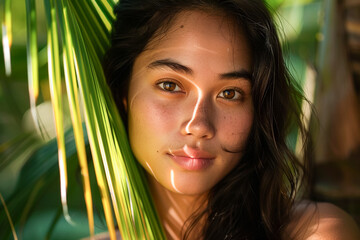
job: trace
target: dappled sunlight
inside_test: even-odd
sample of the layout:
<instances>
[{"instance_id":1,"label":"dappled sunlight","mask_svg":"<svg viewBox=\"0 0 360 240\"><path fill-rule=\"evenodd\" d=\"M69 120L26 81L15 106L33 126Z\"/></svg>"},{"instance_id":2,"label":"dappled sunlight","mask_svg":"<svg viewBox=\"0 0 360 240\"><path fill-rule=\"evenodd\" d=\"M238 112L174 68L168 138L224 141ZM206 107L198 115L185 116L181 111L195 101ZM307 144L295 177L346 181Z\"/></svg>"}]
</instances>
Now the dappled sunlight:
<instances>
[{"instance_id":1,"label":"dappled sunlight","mask_svg":"<svg viewBox=\"0 0 360 240\"><path fill-rule=\"evenodd\" d=\"M178 217L180 212L181 214L181 208L179 203L179 199L176 199L175 201L174 197L171 192L167 191L165 192L166 196L167 200L168 200L173 208L171 208L171 210L175 215L176 213ZM184 202L187 200L183 199L182 198L182 202ZM180 220L180 218L177 219Z\"/></svg>"},{"instance_id":2,"label":"dappled sunlight","mask_svg":"<svg viewBox=\"0 0 360 240\"><path fill-rule=\"evenodd\" d=\"M3 43L3 48L5 64L5 72L7 76L10 76L11 74L11 55L10 53L11 43L8 37L7 30L5 25L2 25L2 29L3 37L2 41Z\"/></svg>"},{"instance_id":3,"label":"dappled sunlight","mask_svg":"<svg viewBox=\"0 0 360 240\"><path fill-rule=\"evenodd\" d=\"M157 178L153 171L148 162L144 163L146 164L152 175L155 179L157 181L159 180Z\"/></svg>"},{"instance_id":4,"label":"dappled sunlight","mask_svg":"<svg viewBox=\"0 0 360 240\"><path fill-rule=\"evenodd\" d=\"M196 87L198 94L197 101L193 111L192 117L191 119L187 124L185 128L186 133L189 134L190 134L189 126L190 128L190 126L193 122L196 117L199 107L200 104L202 99L203 99L203 95L201 90L196 84L192 82L192 84Z\"/></svg>"},{"instance_id":5,"label":"dappled sunlight","mask_svg":"<svg viewBox=\"0 0 360 240\"><path fill-rule=\"evenodd\" d=\"M196 158L196 157L193 153L193 152L189 150L189 148L187 144L185 144L184 148L183 148L185 153L192 158Z\"/></svg>"},{"instance_id":6,"label":"dappled sunlight","mask_svg":"<svg viewBox=\"0 0 360 240\"><path fill-rule=\"evenodd\" d=\"M174 177L175 174L173 168L170 172L171 178L171 183L174 190L179 193L183 193L179 190L178 190L175 184L175 175Z\"/></svg>"},{"instance_id":7,"label":"dappled sunlight","mask_svg":"<svg viewBox=\"0 0 360 240\"><path fill-rule=\"evenodd\" d=\"M134 224L135 222L134 212L133 203L133 199L132 199L130 190L131 188L130 189L128 178L126 177L125 179L127 187L130 205L132 216Z\"/></svg>"},{"instance_id":8,"label":"dappled sunlight","mask_svg":"<svg viewBox=\"0 0 360 240\"><path fill-rule=\"evenodd\" d=\"M69 224L74 225L76 224L72 221L68 211L67 198L67 172L65 158L66 160L65 154L62 149L59 148L58 150L59 162L60 182L61 204L62 202L63 214L65 219Z\"/></svg>"},{"instance_id":9,"label":"dappled sunlight","mask_svg":"<svg viewBox=\"0 0 360 240\"><path fill-rule=\"evenodd\" d=\"M177 235L169 225L167 222L162 223L164 224L164 228L166 231L169 236L170 234L171 239L178 239Z\"/></svg>"},{"instance_id":10,"label":"dappled sunlight","mask_svg":"<svg viewBox=\"0 0 360 240\"><path fill-rule=\"evenodd\" d=\"M168 212L169 214L172 218L172 220L176 221L177 224L182 224L182 221L180 217L179 218L179 214L174 208L170 208Z\"/></svg>"}]
</instances>

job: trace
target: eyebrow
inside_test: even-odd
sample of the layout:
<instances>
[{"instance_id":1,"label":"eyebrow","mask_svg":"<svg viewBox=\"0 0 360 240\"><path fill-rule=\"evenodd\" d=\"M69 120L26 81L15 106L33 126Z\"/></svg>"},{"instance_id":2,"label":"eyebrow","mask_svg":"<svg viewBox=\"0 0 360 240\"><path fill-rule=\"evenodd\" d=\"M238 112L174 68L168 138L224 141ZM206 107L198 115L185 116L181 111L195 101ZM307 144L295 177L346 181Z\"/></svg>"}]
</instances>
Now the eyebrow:
<instances>
[{"instance_id":1,"label":"eyebrow","mask_svg":"<svg viewBox=\"0 0 360 240\"><path fill-rule=\"evenodd\" d=\"M220 78L223 79L227 80L238 79L240 78L245 79L251 81L252 79L252 74L248 71L244 69L240 69L242 70L227 73L221 74L220 73Z\"/></svg>"},{"instance_id":2,"label":"eyebrow","mask_svg":"<svg viewBox=\"0 0 360 240\"><path fill-rule=\"evenodd\" d=\"M185 73L189 75L193 75L193 70L190 68L171 59L160 59L162 60L157 60L153 62L148 65L148 68L156 68L167 67L177 72ZM240 69L242 70L221 74L220 75L220 79L227 80L239 79L240 78L245 79L251 81L252 77L252 74L248 71L244 69Z\"/></svg>"},{"instance_id":3,"label":"eyebrow","mask_svg":"<svg viewBox=\"0 0 360 240\"><path fill-rule=\"evenodd\" d=\"M191 75L193 74L193 70L186 66L176 62L176 61L169 59L163 59L161 60L157 60L153 62L148 65L149 68L168 67L177 72L180 72L185 73L189 75Z\"/></svg>"}]
</instances>

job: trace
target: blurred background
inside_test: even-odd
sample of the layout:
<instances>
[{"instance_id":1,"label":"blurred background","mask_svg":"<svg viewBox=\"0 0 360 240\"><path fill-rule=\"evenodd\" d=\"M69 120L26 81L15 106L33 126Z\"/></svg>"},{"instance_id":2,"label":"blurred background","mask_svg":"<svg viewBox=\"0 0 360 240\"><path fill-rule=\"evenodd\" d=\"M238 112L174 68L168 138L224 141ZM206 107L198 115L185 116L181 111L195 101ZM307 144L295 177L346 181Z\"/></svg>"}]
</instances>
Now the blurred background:
<instances>
[{"instance_id":1,"label":"blurred background","mask_svg":"<svg viewBox=\"0 0 360 240\"><path fill-rule=\"evenodd\" d=\"M360 225L360 79L360 0L267 0L278 26L288 66L295 79L301 84L308 99L314 104L316 111L312 114L308 104L304 103L305 120L313 135L313 143L315 167L312 169L314 177L309 198L319 201L325 201L334 203L350 213ZM46 33L45 18L42 4L37 4L37 23L40 90L38 110L43 131L38 131L29 112L29 96L27 74L26 39L26 10L25 1L11 1L12 21L12 39L10 55L5 43L0 45L0 192L6 201L17 186L27 179L19 177L24 168L31 169L26 163L32 158L43 158L43 154L56 157L55 131L51 107L47 70ZM77 239L88 234L86 215L82 193L81 183L80 179L68 180L77 183L68 189L73 195L70 205L70 213L78 223L76 231L70 232L71 226L59 216L60 208L59 180L56 174L51 179L53 187L42 194L48 198L38 197L26 200L34 202L31 212L36 212L33 223L25 228L24 235L34 239L42 239L46 236L52 239ZM301 158L300 139L295 132L288 139ZM99 213L95 232L106 231L106 227ZM45 144L52 144L52 149L45 153L38 149ZM70 115L65 113L64 125L69 129L71 124ZM69 149L69 159L76 154ZM3 9L0 9L0 18L4 19ZM11 62L11 76L7 75ZM65 103L64 112L68 111ZM76 166L72 171L76 174ZM84 227L79 231L79 225ZM71 132L67 139L71 139ZM47 172L46 167L42 171Z\"/></svg>"}]
</instances>

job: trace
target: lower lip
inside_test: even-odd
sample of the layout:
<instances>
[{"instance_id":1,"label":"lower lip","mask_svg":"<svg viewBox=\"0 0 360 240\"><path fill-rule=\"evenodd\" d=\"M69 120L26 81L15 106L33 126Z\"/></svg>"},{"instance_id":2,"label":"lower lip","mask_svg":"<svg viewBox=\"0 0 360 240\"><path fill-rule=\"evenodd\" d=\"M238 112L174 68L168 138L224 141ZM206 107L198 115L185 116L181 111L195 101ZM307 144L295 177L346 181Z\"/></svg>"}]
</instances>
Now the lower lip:
<instances>
[{"instance_id":1,"label":"lower lip","mask_svg":"<svg viewBox=\"0 0 360 240\"><path fill-rule=\"evenodd\" d=\"M210 158L193 158L178 156L169 155L174 161L184 169L190 171L197 171L204 170L211 166L214 162L214 159Z\"/></svg>"}]
</instances>

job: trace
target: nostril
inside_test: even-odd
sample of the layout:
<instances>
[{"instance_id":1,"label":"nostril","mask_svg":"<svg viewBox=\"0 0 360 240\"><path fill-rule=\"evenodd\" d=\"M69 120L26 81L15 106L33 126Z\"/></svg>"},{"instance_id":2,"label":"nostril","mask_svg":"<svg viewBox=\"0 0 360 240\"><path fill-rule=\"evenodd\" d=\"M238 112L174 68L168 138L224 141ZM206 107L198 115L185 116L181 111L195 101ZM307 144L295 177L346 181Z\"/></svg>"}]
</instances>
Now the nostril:
<instances>
[{"instance_id":1,"label":"nostril","mask_svg":"<svg viewBox=\"0 0 360 240\"><path fill-rule=\"evenodd\" d=\"M197 119L192 119L192 121L189 121L184 128L184 134L188 136L192 136L198 138L212 138L213 135L214 137L215 132L214 128L210 122L209 123L209 119L201 118L195 118Z\"/></svg>"}]
</instances>

